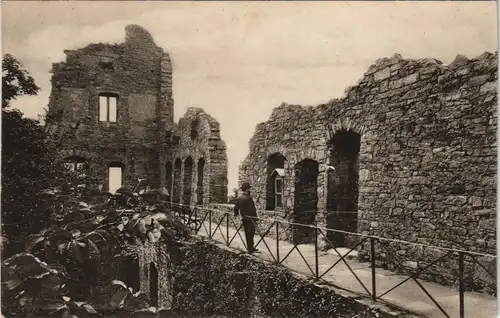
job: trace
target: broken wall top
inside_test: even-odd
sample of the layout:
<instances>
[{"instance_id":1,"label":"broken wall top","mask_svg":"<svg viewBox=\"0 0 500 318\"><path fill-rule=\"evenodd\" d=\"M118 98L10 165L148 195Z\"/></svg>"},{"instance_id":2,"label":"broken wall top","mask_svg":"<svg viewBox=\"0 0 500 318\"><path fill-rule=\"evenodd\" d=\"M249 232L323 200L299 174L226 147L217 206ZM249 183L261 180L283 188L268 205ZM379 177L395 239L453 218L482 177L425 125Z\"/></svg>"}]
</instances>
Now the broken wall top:
<instances>
[{"instance_id":1,"label":"broken wall top","mask_svg":"<svg viewBox=\"0 0 500 318\"><path fill-rule=\"evenodd\" d=\"M484 82L488 81L487 74L497 77L498 52L492 53L486 52L477 57L470 59L462 55L458 55L453 62L447 65L438 60L430 58L418 59L403 59L398 53L389 58L381 58L371 65L356 85L347 88L343 97L331 100L326 103L315 106L305 106L283 103L279 106L274 108L269 119L256 125L256 129L250 141L250 150L254 144L262 143L265 136L270 128L277 125L286 125L291 122L296 123L307 121L327 125L333 113L337 115L342 113L347 104L368 102L358 93L364 88L390 79L391 81L398 80L399 83L392 87L387 86L387 90L396 90L404 86L412 84L422 79L427 79L432 76L436 76L436 85L448 81L455 82L457 90L461 87L469 88L478 83L473 81L461 83L458 79L470 73L485 74Z\"/></svg>"},{"instance_id":2,"label":"broken wall top","mask_svg":"<svg viewBox=\"0 0 500 318\"><path fill-rule=\"evenodd\" d=\"M52 73L56 72L60 69L69 66L74 67L79 65L83 66L91 64L86 56L91 56L98 59L100 63L108 63L125 55L152 55L156 58L162 58L170 62L169 54L155 44L154 39L148 31L137 25L127 25L125 28L125 41L121 43L91 43L82 48L69 50L64 50L67 59L64 62L54 63Z\"/></svg>"}]
</instances>

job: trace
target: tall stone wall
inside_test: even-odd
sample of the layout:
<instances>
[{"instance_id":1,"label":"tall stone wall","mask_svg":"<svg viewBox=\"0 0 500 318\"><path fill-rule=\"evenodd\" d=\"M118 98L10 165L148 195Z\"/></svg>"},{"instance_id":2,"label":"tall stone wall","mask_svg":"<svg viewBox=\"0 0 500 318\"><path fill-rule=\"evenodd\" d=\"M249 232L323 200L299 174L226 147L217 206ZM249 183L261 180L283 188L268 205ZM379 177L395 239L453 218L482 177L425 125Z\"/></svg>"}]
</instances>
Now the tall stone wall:
<instances>
[{"instance_id":1,"label":"tall stone wall","mask_svg":"<svg viewBox=\"0 0 500 318\"><path fill-rule=\"evenodd\" d=\"M120 44L91 44L79 50L66 50L66 61L53 65L52 88L47 119L47 129L62 150L76 150L90 154L91 158L86 158L99 174L107 176L107 165L112 162L121 163L124 167L124 182L133 185L138 177L146 177L156 183L162 180L160 165L161 158L158 143L164 132L171 128L173 115L172 84L172 75L169 55L156 46L150 34L139 26L129 24L126 28L125 42ZM99 122L99 97L101 93L112 94L117 97L117 122Z\"/></svg>"},{"instance_id":2,"label":"tall stone wall","mask_svg":"<svg viewBox=\"0 0 500 318\"><path fill-rule=\"evenodd\" d=\"M323 226L327 224L326 208L329 197L334 195L331 184L337 182L342 167L337 166L338 160L332 148L332 134L343 131L350 131L360 135L360 146L355 167L359 176L357 183L357 205L352 212L356 214L357 232L404 240L417 243L491 253L495 254L495 211L497 71L498 54L485 53L477 58L469 59L459 55L449 66L433 59L407 60L398 55L380 60L370 67L358 85L347 89L345 97L314 108L283 105L275 109L268 122L259 124L250 142L249 156L241 163L240 182L247 181L252 183L259 208L263 208L266 173L266 159L272 153L281 152L289 161L285 168L285 201L288 207L293 206L294 176L290 166L305 157L317 160L320 164L320 175L318 179L318 211L316 223ZM400 245L397 252L405 259L413 261L416 256ZM321 169L321 162L333 166L336 170Z\"/></svg>"},{"instance_id":3,"label":"tall stone wall","mask_svg":"<svg viewBox=\"0 0 500 318\"><path fill-rule=\"evenodd\" d=\"M175 129L173 137L177 140L173 145L171 157L166 166L170 166L170 162L175 163L179 159L181 163L181 174L175 174L175 168L172 172L172 179L173 184L180 186L178 191L183 194L179 203L189 205L215 203L225 203L227 199L227 162L226 145L220 136L220 125L214 118L207 114L202 109L190 107L181 119ZM188 162L192 162L192 169L185 169L189 166ZM188 171L191 170L190 177ZM180 181L178 175L183 180Z\"/></svg>"}]
</instances>

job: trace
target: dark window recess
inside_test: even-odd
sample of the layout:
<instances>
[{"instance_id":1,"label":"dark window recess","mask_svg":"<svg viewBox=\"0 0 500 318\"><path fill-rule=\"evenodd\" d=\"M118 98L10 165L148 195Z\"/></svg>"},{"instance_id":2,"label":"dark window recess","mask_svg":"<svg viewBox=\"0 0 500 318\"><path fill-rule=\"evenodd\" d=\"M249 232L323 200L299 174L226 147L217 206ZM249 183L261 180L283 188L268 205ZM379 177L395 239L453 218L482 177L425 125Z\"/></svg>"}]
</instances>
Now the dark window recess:
<instances>
[{"instance_id":1,"label":"dark window recess","mask_svg":"<svg viewBox=\"0 0 500 318\"><path fill-rule=\"evenodd\" d=\"M175 147L176 146L180 145L180 137L178 136L174 136L172 139L172 143Z\"/></svg>"},{"instance_id":2,"label":"dark window recess","mask_svg":"<svg viewBox=\"0 0 500 318\"><path fill-rule=\"evenodd\" d=\"M195 140L198 136L198 132L199 120L197 119L191 122L191 139Z\"/></svg>"},{"instance_id":3,"label":"dark window recess","mask_svg":"<svg viewBox=\"0 0 500 318\"><path fill-rule=\"evenodd\" d=\"M113 63L109 62L99 62L99 66L104 70L114 70L114 67Z\"/></svg>"}]
</instances>

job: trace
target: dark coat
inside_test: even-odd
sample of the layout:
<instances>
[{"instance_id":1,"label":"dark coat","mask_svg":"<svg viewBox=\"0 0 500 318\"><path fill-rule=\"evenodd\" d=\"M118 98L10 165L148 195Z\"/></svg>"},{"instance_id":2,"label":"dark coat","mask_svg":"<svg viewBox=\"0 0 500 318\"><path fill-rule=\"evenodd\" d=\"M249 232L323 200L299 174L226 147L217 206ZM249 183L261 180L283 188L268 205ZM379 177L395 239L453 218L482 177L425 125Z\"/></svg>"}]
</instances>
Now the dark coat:
<instances>
[{"instance_id":1,"label":"dark coat","mask_svg":"<svg viewBox=\"0 0 500 318\"><path fill-rule=\"evenodd\" d=\"M249 193L244 193L237 198L234 208L234 212L236 216L240 213L243 217L248 216L253 217L257 217L256 208L253 200Z\"/></svg>"}]
</instances>

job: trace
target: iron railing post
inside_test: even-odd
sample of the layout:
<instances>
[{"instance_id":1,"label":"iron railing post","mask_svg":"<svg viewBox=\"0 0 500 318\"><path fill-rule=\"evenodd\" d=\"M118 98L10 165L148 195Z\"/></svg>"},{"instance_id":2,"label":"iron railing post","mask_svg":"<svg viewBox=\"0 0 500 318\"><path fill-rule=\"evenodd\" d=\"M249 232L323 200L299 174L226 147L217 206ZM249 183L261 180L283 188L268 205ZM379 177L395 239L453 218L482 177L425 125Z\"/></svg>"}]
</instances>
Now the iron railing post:
<instances>
[{"instance_id":1,"label":"iron railing post","mask_svg":"<svg viewBox=\"0 0 500 318\"><path fill-rule=\"evenodd\" d=\"M376 263L375 244L375 238L371 237L370 239L371 257L371 266L372 286L372 299L375 301L377 299L376 292Z\"/></svg>"},{"instance_id":2,"label":"iron railing post","mask_svg":"<svg viewBox=\"0 0 500 318\"><path fill-rule=\"evenodd\" d=\"M226 230L227 246L231 245L229 243L229 213L227 213L226 216Z\"/></svg>"},{"instance_id":3,"label":"iron railing post","mask_svg":"<svg viewBox=\"0 0 500 318\"><path fill-rule=\"evenodd\" d=\"M208 214L209 218L208 216L209 224L209 238L212 239L212 230L211 232L212 225L211 227L212 223L212 215L211 211L212 213L211 209L208 210L209 216Z\"/></svg>"},{"instance_id":4,"label":"iron railing post","mask_svg":"<svg viewBox=\"0 0 500 318\"><path fill-rule=\"evenodd\" d=\"M279 245L279 222L277 221L275 221L276 225L276 261L278 265L280 262Z\"/></svg>"},{"instance_id":5,"label":"iron railing post","mask_svg":"<svg viewBox=\"0 0 500 318\"><path fill-rule=\"evenodd\" d=\"M315 248L315 280L318 281L319 279L319 268L318 257L319 259L318 250L318 229L319 228L315 227Z\"/></svg>"},{"instance_id":6,"label":"iron railing post","mask_svg":"<svg viewBox=\"0 0 500 318\"><path fill-rule=\"evenodd\" d=\"M463 252L459 252L459 308L460 318L464 318L464 283L463 279L464 273L464 254Z\"/></svg>"}]
</instances>

